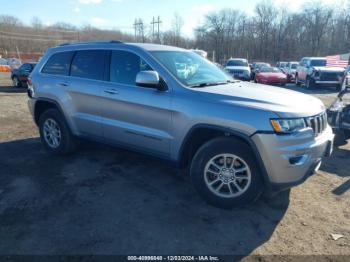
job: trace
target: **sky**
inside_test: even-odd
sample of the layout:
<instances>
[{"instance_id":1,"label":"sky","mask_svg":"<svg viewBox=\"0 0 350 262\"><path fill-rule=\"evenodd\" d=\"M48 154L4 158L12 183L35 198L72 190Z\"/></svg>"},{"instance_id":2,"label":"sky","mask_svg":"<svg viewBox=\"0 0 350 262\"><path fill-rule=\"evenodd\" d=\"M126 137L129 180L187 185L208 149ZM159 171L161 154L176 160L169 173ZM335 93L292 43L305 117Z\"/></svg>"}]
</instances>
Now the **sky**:
<instances>
[{"instance_id":1,"label":"sky","mask_svg":"<svg viewBox=\"0 0 350 262\"><path fill-rule=\"evenodd\" d=\"M262 0L29 0L0 0L0 15L6 14L15 16L21 19L25 23L29 25L33 17L38 17L45 25L49 25L59 21L66 22L79 27L89 24L98 28L105 29L118 29L124 32L133 33L133 25L135 18L142 18L146 26L150 27L153 16L158 17L159 15L162 22L161 26L161 30L165 30L170 29L175 12L183 17L184 25L182 29L184 36L192 37L193 29L201 23L205 14L224 8L238 9L245 12L249 15L253 14L255 5ZM297 11L307 0L270 0L278 6L283 6L292 11ZM341 4L344 0L320 0L327 4Z\"/></svg>"}]
</instances>

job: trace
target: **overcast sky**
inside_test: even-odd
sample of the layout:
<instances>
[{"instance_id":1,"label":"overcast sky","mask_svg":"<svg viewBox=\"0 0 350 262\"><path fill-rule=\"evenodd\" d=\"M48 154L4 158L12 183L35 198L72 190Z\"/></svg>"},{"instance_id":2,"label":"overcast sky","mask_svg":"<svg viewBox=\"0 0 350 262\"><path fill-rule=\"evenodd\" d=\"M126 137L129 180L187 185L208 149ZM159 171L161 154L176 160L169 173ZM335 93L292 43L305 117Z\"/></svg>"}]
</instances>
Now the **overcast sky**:
<instances>
[{"instance_id":1,"label":"overcast sky","mask_svg":"<svg viewBox=\"0 0 350 262\"><path fill-rule=\"evenodd\" d=\"M153 16L160 16L162 22L161 29L165 30L170 28L174 13L177 13L183 17L184 21L183 33L187 36L191 36L193 28L200 24L203 19L204 15L210 12L224 8L238 9L249 14L254 13L254 6L261 0L57 0L53 1L49 0L0 0L0 14L6 14L13 15L21 19L25 23L29 24L34 16L38 17L44 24L49 25L58 21L70 23L79 26L90 24L99 28L110 29L117 28L126 32L132 33L133 29L132 25L136 17L142 18L147 26L149 26ZM306 0L270 0L280 6L284 6L291 11L297 11ZM327 4L342 4L345 0L320 0Z\"/></svg>"}]
</instances>

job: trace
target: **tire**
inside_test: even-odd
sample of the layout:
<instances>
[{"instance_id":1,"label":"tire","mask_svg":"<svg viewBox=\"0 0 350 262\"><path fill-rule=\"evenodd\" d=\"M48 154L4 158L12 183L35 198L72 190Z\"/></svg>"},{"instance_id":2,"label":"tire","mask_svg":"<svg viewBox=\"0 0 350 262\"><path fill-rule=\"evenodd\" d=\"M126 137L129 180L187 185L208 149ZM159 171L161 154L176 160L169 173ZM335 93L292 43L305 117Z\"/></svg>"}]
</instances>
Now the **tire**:
<instances>
[{"instance_id":1,"label":"tire","mask_svg":"<svg viewBox=\"0 0 350 262\"><path fill-rule=\"evenodd\" d=\"M223 137L214 139L204 144L196 153L191 163L190 174L193 185L206 202L214 206L226 209L230 209L235 207L244 206L254 201L260 196L263 191L263 183L260 169L258 164L252 151L246 143L234 138ZM233 156L238 157L233 166L236 170L235 173L239 173L239 179L231 177L237 174L232 175L231 170L220 170L216 176L212 171L204 172L207 170L212 170L213 167L210 163L223 159L222 154L225 154L227 161L231 160L231 165ZM237 172L238 169L245 166L247 167L246 171ZM230 190L228 187L227 182L219 179L229 180ZM242 189L241 194L237 188L237 184ZM208 185L215 180L218 180L212 186ZM220 188L218 192L214 187ZM209 176L214 176L212 181ZM248 179L250 173L250 183ZM246 177L244 181L240 179ZM236 195L227 195L232 193Z\"/></svg>"},{"instance_id":2,"label":"tire","mask_svg":"<svg viewBox=\"0 0 350 262\"><path fill-rule=\"evenodd\" d=\"M339 92L341 91L342 87L341 83L340 85L337 85L336 87L336 91Z\"/></svg>"},{"instance_id":3,"label":"tire","mask_svg":"<svg viewBox=\"0 0 350 262\"><path fill-rule=\"evenodd\" d=\"M12 78L13 86L18 88L21 87L22 87L22 83L21 82L18 78L19 77L15 76Z\"/></svg>"},{"instance_id":4,"label":"tire","mask_svg":"<svg viewBox=\"0 0 350 262\"><path fill-rule=\"evenodd\" d=\"M43 112L39 119L39 129L41 141L46 151L52 154L57 155L66 155L73 152L76 148L76 139L72 134L62 114L56 109L48 109L47 111ZM55 140L48 138L49 136L45 133L49 133L43 129L45 129L45 125L52 126L57 126L60 134L59 139L57 138L58 143L54 146L54 142L50 143L50 142Z\"/></svg>"},{"instance_id":5,"label":"tire","mask_svg":"<svg viewBox=\"0 0 350 262\"><path fill-rule=\"evenodd\" d=\"M306 88L310 90L310 89L314 89L315 88L315 84L313 79L309 77L307 77L305 85Z\"/></svg>"},{"instance_id":6,"label":"tire","mask_svg":"<svg viewBox=\"0 0 350 262\"><path fill-rule=\"evenodd\" d=\"M295 84L296 86L300 86L300 84L297 74L295 77Z\"/></svg>"},{"instance_id":7,"label":"tire","mask_svg":"<svg viewBox=\"0 0 350 262\"><path fill-rule=\"evenodd\" d=\"M348 140L350 137L350 130L343 130L345 140Z\"/></svg>"}]
</instances>

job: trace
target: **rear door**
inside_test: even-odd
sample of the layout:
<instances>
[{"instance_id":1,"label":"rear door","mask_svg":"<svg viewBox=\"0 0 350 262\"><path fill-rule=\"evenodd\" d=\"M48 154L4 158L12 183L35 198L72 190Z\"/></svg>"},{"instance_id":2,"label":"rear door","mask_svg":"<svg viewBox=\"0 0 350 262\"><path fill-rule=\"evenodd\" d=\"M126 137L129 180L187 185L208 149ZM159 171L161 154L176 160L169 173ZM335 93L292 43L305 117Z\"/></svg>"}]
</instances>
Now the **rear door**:
<instances>
[{"instance_id":1,"label":"rear door","mask_svg":"<svg viewBox=\"0 0 350 262\"><path fill-rule=\"evenodd\" d=\"M104 86L103 95L103 101L101 104L101 111L103 119L103 130L105 139L129 147L163 157L168 157L170 152L170 145L171 137L170 133L171 113L170 104L171 94L171 90L163 91L158 91L157 89L137 86L135 82L137 74L142 71L153 69L138 55L128 51L114 50L111 52L110 73L110 82L108 86Z\"/></svg>"},{"instance_id":2,"label":"rear door","mask_svg":"<svg viewBox=\"0 0 350 262\"><path fill-rule=\"evenodd\" d=\"M72 60L70 72L70 77L68 81L64 83L67 87L67 91L71 100L72 110L72 118L80 134L99 138L103 139L101 120L102 122L101 113L101 103L103 103L102 90L104 84L107 76L106 71L108 59L108 51L102 50L80 50L75 52Z\"/></svg>"}]
</instances>

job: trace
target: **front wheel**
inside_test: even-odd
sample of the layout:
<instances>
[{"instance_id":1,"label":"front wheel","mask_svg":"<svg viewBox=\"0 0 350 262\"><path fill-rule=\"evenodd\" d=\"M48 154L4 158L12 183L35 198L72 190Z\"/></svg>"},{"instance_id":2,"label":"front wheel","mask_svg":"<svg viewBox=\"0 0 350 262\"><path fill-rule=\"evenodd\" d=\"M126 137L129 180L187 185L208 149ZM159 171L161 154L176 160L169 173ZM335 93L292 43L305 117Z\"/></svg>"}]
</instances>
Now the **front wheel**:
<instances>
[{"instance_id":1,"label":"front wheel","mask_svg":"<svg viewBox=\"0 0 350 262\"><path fill-rule=\"evenodd\" d=\"M225 138L214 139L204 144L197 152L192 160L191 169L191 178L195 188L199 193L208 203L221 208L231 208L246 205L257 199L261 194L263 190L263 184L259 167L249 146L243 142L234 138Z\"/></svg>"},{"instance_id":2,"label":"front wheel","mask_svg":"<svg viewBox=\"0 0 350 262\"><path fill-rule=\"evenodd\" d=\"M345 141L346 139L347 141L350 137L350 130L343 130L344 134Z\"/></svg>"},{"instance_id":3,"label":"front wheel","mask_svg":"<svg viewBox=\"0 0 350 262\"><path fill-rule=\"evenodd\" d=\"M312 78L308 77L307 76L306 83L306 87L307 89L311 89L315 88L315 82Z\"/></svg>"},{"instance_id":4,"label":"front wheel","mask_svg":"<svg viewBox=\"0 0 350 262\"><path fill-rule=\"evenodd\" d=\"M12 79L13 86L16 87L21 87L22 86L20 81L17 76L14 76Z\"/></svg>"},{"instance_id":5,"label":"front wheel","mask_svg":"<svg viewBox=\"0 0 350 262\"><path fill-rule=\"evenodd\" d=\"M297 74L295 77L295 84L296 86L300 86L300 84L299 79Z\"/></svg>"}]
</instances>

